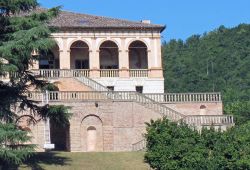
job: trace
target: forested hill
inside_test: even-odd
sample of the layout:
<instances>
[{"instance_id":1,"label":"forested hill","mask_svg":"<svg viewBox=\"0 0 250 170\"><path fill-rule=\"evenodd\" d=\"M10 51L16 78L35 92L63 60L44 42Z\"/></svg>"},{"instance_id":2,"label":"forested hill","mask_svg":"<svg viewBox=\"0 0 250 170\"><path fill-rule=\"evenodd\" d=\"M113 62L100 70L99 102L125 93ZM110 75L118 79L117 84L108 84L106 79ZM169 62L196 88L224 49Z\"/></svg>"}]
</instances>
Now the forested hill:
<instances>
[{"instance_id":1,"label":"forested hill","mask_svg":"<svg viewBox=\"0 0 250 170\"><path fill-rule=\"evenodd\" d=\"M222 92L226 95L235 95L236 98L240 98L245 100L249 100L250 94L250 25L242 24L234 28L228 29L223 26L211 32L205 34L201 36L197 35L193 35L185 41L179 40L172 40L168 43L163 43L164 64L165 88L167 92L210 92L214 91L218 92Z\"/></svg>"}]
</instances>

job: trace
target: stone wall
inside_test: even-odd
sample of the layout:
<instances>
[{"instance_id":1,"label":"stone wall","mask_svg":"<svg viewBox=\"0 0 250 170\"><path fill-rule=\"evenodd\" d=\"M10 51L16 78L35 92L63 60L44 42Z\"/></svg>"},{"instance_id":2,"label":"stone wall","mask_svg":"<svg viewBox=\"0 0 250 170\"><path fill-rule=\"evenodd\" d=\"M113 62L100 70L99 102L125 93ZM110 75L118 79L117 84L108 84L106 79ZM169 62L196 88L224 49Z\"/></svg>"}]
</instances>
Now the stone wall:
<instances>
[{"instance_id":1,"label":"stone wall","mask_svg":"<svg viewBox=\"0 0 250 170\"><path fill-rule=\"evenodd\" d=\"M188 115L223 115L223 106L222 102L208 102L204 103L198 102L194 102L192 103L179 103L165 104L166 106L171 108L183 114Z\"/></svg>"},{"instance_id":2,"label":"stone wall","mask_svg":"<svg viewBox=\"0 0 250 170\"><path fill-rule=\"evenodd\" d=\"M108 101L90 102L64 102L66 103L58 102L50 102L51 105L56 105L63 104L71 107L71 112L74 114L70 121L69 136L65 142L69 145L69 151L74 152L79 152L96 151L100 152L105 151L105 152L114 151L132 151L132 144L133 144L143 139L143 133L145 133L145 122L148 122L152 119L157 119L162 117L160 114L137 103L133 102L115 102L106 100ZM178 104L168 104L166 105L182 113L187 114L199 115L201 105L206 106L206 114L222 114L222 103L182 103ZM42 151L44 140L44 125L43 121L39 121L32 131L34 138L34 143L38 144L38 151Z\"/></svg>"}]
</instances>

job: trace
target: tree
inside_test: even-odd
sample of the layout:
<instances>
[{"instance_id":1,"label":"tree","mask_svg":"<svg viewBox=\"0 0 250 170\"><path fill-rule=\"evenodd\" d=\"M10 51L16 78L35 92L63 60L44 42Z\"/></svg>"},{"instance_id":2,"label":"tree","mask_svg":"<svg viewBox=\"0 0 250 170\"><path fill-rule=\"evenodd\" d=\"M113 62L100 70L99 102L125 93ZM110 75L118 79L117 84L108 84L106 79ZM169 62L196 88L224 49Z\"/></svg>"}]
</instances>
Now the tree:
<instances>
[{"instance_id":1,"label":"tree","mask_svg":"<svg viewBox=\"0 0 250 170\"><path fill-rule=\"evenodd\" d=\"M197 131L184 124L178 124L170 122L165 118L161 120L152 121L147 124L147 132L145 135L147 142L147 150L145 156L145 160L152 168L162 170L175 169L198 170L202 169L206 170L215 169L227 170L242 169L250 169L250 149L249 145L250 137L249 132L250 126L250 122L247 123L239 127L235 127L225 132L216 131L212 126L210 129L204 129L200 132Z\"/></svg>"},{"instance_id":2,"label":"tree","mask_svg":"<svg viewBox=\"0 0 250 170\"><path fill-rule=\"evenodd\" d=\"M178 40L173 40L162 45L164 61L163 62L164 66L165 86L166 92L222 92L223 101L226 108L231 105L236 105L233 103L240 103L242 102L247 103L244 112L240 110L242 117L236 116L236 118L250 120L250 118L247 113L250 109L250 71L249 67L250 63L250 24L240 24L238 27L228 29L222 26L215 30L202 35L194 35L189 37L186 41ZM237 111L232 112L224 111L227 113L238 115ZM239 120L237 123L243 121Z\"/></svg>"},{"instance_id":3,"label":"tree","mask_svg":"<svg viewBox=\"0 0 250 170\"><path fill-rule=\"evenodd\" d=\"M40 79L27 69L33 64L33 61L38 59L31 55L34 50L41 54L46 53L55 45L55 41L50 38L50 35L53 30L47 26L48 21L57 15L59 11L59 8L55 8L37 13L31 12L39 6L36 0L16 0L12 1L6 0L0 0L0 62L0 76L4 76L9 73L10 75L10 81L7 83L0 80L0 94L1 98L0 103L0 119L2 120L0 124L0 161L2 165L19 164L29 156L33 150L34 146L30 145L22 145L30 139L27 134L19 129L13 124L17 116L13 111L13 106L17 106L23 109L29 109L33 110L35 114L45 119L48 118L55 119L64 123L68 122L70 115L66 107L62 106L52 107L49 106L39 107L36 102L32 101L27 98L27 92L30 87L34 87L40 89L47 85L48 83ZM59 113L57 114L49 114L51 113ZM10 73L15 73L14 75Z\"/></svg>"}]
</instances>

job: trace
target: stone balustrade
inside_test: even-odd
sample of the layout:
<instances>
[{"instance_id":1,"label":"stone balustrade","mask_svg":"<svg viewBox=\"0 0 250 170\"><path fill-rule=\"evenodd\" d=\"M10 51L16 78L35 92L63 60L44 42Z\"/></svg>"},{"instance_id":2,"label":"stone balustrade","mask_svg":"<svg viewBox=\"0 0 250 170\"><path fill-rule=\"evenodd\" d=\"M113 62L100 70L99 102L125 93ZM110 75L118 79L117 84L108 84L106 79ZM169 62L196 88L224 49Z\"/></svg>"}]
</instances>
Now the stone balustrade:
<instances>
[{"instance_id":1,"label":"stone balustrade","mask_svg":"<svg viewBox=\"0 0 250 170\"><path fill-rule=\"evenodd\" d=\"M31 70L34 74L35 75L40 76L46 78L61 78L80 77L91 77L91 73L90 75L91 70L89 69L39 69L37 70ZM113 69L100 69L96 71L98 71L100 77L120 77L120 72L124 71L125 70ZM129 69L128 72L129 77L149 77L149 70L147 69ZM4 81L9 80L9 75L7 72L6 75L4 75L0 76L0 81Z\"/></svg>"},{"instance_id":2,"label":"stone balustrade","mask_svg":"<svg viewBox=\"0 0 250 170\"><path fill-rule=\"evenodd\" d=\"M98 70L100 71L100 77L119 77L119 70L117 69L102 69Z\"/></svg>"},{"instance_id":3,"label":"stone balustrade","mask_svg":"<svg viewBox=\"0 0 250 170\"><path fill-rule=\"evenodd\" d=\"M208 125L206 126L216 125L214 126L221 125L234 125L234 121L233 116L229 115L193 115L191 116L187 116L180 121L182 121L187 124L197 126L203 126Z\"/></svg>"},{"instance_id":4,"label":"stone balustrade","mask_svg":"<svg viewBox=\"0 0 250 170\"><path fill-rule=\"evenodd\" d=\"M117 101L130 101L138 103L142 105L159 113L163 116L166 116L169 120L173 121L177 121L185 117L186 116L176 111L149 98L143 95L136 92L132 92L122 91L121 92L115 91L99 91L77 92L70 92L56 91L54 92L49 92L47 93L47 97L49 101L98 101L108 100ZM43 96L44 94L40 92L30 92L28 95L29 99L36 101L42 101L44 97Z\"/></svg>"},{"instance_id":5,"label":"stone balustrade","mask_svg":"<svg viewBox=\"0 0 250 170\"><path fill-rule=\"evenodd\" d=\"M161 103L178 103L195 102L221 102L221 93L216 92L212 93L174 93L150 94L144 94L151 99Z\"/></svg>"},{"instance_id":6,"label":"stone balustrade","mask_svg":"<svg viewBox=\"0 0 250 170\"><path fill-rule=\"evenodd\" d=\"M132 77L148 77L148 70L146 69L130 69L129 72L129 76Z\"/></svg>"}]
</instances>

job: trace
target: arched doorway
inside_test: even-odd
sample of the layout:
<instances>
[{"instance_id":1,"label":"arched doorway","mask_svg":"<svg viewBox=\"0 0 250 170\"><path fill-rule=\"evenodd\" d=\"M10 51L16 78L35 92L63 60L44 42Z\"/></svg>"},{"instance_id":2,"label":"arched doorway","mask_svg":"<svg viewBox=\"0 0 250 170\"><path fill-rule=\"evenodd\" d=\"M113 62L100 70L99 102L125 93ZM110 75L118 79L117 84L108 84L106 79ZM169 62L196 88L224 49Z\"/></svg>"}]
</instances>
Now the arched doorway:
<instances>
[{"instance_id":1,"label":"arched doorway","mask_svg":"<svg viewBox=\"0 0 250 170\"><path fill-rule=\"evenodd\" d=\"M56 46L47 52L41 52L41 55L39 57L39 69L59 69L60 65L59 56L59 48L57 44Z\"/></svg>"},{"instance_id":2,"label":"arched doorway","mask_svg":"<svg viewBox=\"0 0 250 170\"><path fill-rule=\"evenodd\" d=\"M119 69L119 52L117 44L112 41L106 41L102 43L99 50L100 50L100 69Z\"/></svg>"},{"instance_id":3,"label":"arched doorway","mask_svg":"<svg viewBox=\"0 0 250 170\"><path fill-rule=\"evenodd\" d=\"M103 151L103 127L101 119L98 116L94 115L89 115L84 118L83 118L81 126L81 142L83 151L88 152L92 152Z\"/></svg>"},{"instance_id":4,"label":"arched doorway","mask_svg":"<svg viewBox=\"0 0 250 170\"><path fill-rule=\"evenodd\" d=\"M73 43L70 48L70 65L71 69L89 69L89 46L84 42L79 40Z\"/></svg>"},{"instance_id":5,"label":"arched doorway","mask_svg":"<svg viewBox=\"0 0 250 170\"><path fill-rule=\"evenodd\" d=\"M147 47L145 43L141 41L133 41L129 46L129 68L132 69L148 69L148 51Z\"/></svg>"},{"instance_id":6,"label":"arched doorway","mask_svg":"<svg viewBox=\"0 0 250 170\"><path fill-rule=\"evenodd\" d=\"M92 126L90 126L87 130L87 150L88 152L92 152L96 150L97 135L96 128Z\"/></svg>"}]
</instances>

